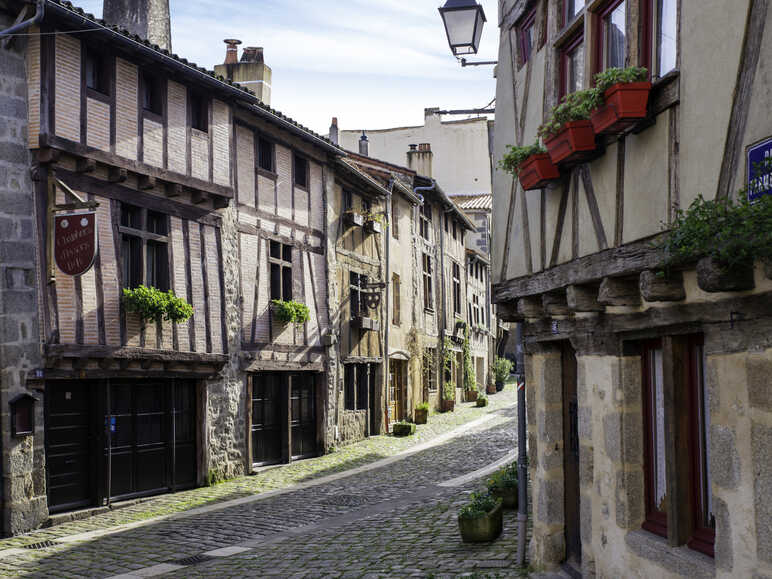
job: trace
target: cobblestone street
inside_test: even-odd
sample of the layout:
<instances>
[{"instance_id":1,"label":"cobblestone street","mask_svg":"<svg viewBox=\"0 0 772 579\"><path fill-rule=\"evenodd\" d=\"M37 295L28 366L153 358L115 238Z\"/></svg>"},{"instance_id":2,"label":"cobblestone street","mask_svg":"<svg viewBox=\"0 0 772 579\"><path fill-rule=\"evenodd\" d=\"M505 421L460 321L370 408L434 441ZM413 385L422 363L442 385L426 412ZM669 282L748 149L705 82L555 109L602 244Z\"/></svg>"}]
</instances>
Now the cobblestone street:
<instances>
[{"instance_id":1,"label":"cobblestone street","mask_svg":"<svg viewBox=\"0 0 772 579\"><path fill-rule=\"evenodd\" d=\"M470 492L483 486L486 467L512 459L515 448L514 392L511 386L491 399L492 405L482 410L464 404L456 413L436 416L412 438L375 437L324 457L277 468L211 487L165 496L86 519L0 542L0 572L6 575L36 577L141 577L161 575L180 577L309 576L452 576L473 572L480 576L518 576L514 562L516 546L515 512L505 511L504 533L495 543L470 546L461 542L456 521L457 510Z\"/></svg>"}]
</instances>

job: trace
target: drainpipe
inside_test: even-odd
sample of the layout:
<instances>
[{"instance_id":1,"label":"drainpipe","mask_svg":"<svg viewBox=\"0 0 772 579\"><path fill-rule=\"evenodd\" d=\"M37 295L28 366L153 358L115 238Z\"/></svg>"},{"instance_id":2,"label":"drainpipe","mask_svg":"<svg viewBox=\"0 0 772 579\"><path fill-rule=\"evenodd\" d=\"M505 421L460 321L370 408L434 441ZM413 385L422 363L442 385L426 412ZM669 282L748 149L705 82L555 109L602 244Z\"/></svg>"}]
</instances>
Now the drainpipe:
<instances>
[{"instance_id":1,"label":"drainpipe","mask_svg":"<svg viewBox=\"0 0 772 579\"><path fill-rule=\"evenodd\" d=\"M9 36L19 32L20 31L41 23L45 15L45 0L37 0L36 5L36 12L33 18L16 24L4 30L0 31L0 37Z\"/></svg>"},{"instance_id":2,"label":"drainpipe","mask_svg":"<svg viewBox=\"0 0 772 579\"><path fill-rule=\"evenodd\" d=\"M415 209L420 212L420 207L425 203L424 197L418 192L423 191L431 191L435 190L436 186L436 182L433 178L430 186L420 187L413 187L413 193L420 199L420 206ZM442 369L442 365L440 365L440 371L438 374L438 386L441 392L442 387L444 379L444 374ZM441 337L443 338L441 343L444 344L444 321L443 324L443 333ZM435 360L435 364L439 364L439 361ZM442 227L439 228L442 230ZM419 217L420 220L420 214Z\"/></svg>"},{"instance_id":3,"label":"drainpipe","mask_svg":"<svg viewBox=\"0 0 772 579\"><path fill-rule=\"evenodd\" d=\"M385 279L386 285L384 294L385 306L381 311L385 311L385 316L383 316L384 326L384 369L386 397L386 430L388 434L390 423L389 417L390 397L390 370L389 347L389 341L390 319L389 315L390 295L390 246L391 202L394 183L395 179L392 175L389 181L385 212L386 220L386 225L384 229L385 245Z\"/></svg>"},{"instance_id":4,"label":"drainpipe","mask_svg":"<svg viewBox=\"0 0 772 579\"><path fill-rule=\"evenodd\" d=\"M526 445L527 441L525 376L524 367L524 339L522 323L517 323L516 330L517 341L519 345L516 355L517 363L517 398L518 420L518 547L517 561L520 566L525 565L525 550L527 527L527 474L528 462Z\"/></svg>"}]
</instances>

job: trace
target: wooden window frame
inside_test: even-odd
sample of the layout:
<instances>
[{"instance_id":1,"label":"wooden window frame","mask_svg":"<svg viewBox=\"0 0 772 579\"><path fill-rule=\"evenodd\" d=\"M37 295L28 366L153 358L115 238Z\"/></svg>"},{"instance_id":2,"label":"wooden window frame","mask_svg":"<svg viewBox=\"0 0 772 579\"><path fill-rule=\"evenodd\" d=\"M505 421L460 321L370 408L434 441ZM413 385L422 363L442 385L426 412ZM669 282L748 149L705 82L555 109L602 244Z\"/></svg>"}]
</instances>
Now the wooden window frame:
<instances>
[{"instance_id":1,"label":"wooden window frame","mask_svg":"<svg viewBox=\"0 0 772 579\"><path fill-rule=\"evenodd\" d=\"M649 79L661 78L677 70L679 66L678 48L679 40L679 28L678 17L680 0L673 0L676 12L676 36L675 40L676 60L672 68L660 74L661 62L661 50L660 33L663 19L660 10L660 0L640 0L641 39L640 43L641 51L641 66L647 67Z\"/></svg>"},{"instance_id":2,"label":"wooden window frame","mask_svg":"<svg viewBox=\"0 0 772 579\"><path fill-rule=\"evenodd\" d=\"M660 512L656 507L653 496L654 486L654 475L655 453L652 433L655 428L652 418L652 400L654 384L653 352L658 349L662 349L662 341L657 339L647 341L642 344L642 382L644 453L644 475L645 519L642 527L646 530L666 538L668 537L668 528L667 513Z\"/></svg>"},{"instance_id":3,"label":"wooden window frame","mask_svg":"<svg viewBox=\"0 0 772 579\"><path fill-rule=\"evenodd\" d=\"M568 94L568 63L571 57L582 44L581 50L585 50L584 43L584 32L581 28L563 44L559 49L559 61L560 65L559 78L559 100Z\"/></svg>"},{"instance_id":4,"label":"wooden window frame","mask_svg":"<svg viewBox=\"0 0 772 579\"><path fill-rule=\"evenodd\" d=\"M531 9L516 25L519 55L518 61L519 67L524 66L533 54L534 49L538 50L539 38L537 38L536 19L537 6L535 4ZM533 43L529 46L527 42L528 36L528 30L533 28Z\"/></svg>"},{"instance_id":5,"label":"wooden window frame","mask_svg":"<svg viewBox=\"0 0 772 579\"><path fill-rule=\"evenodd\" d=\"M400 276L395 273L392 278L393 303L392 322L393 325L398 327L401 323L401 294L400 296L401 283Z\"/></svg>"},{"instance_id":6,"label":"wooden window frame","mask_svg":"<svg viewBox=\"0 0 772 579\"><path fill-rule=\"evenodd\" d=\"M430 233L431 235L433 217L432 214L432 208L430 204L424 203L419 210L419 231L422 238L430 242Z\"/></svg>"},{"instance_id":7,"label":"wooden window frame","mask_svg":"<svg viewBox=\"0 0 772 579\"><path fill-rule=\"evenodd\" d=\"M562 0L561 13L561 29L564 29L573 23L577 19L581 17L585 8L585 0L574 0L575 4L577 3L581 5L581 7L579 11L572 15L569 15L569 0Z\"/></svg>"},{"instance_id":8,"label":"wooden window frame","mask_svg":"<svg viewBox=\"0 0 772 579\"><path fill-rule=\"evenodd\" d=\"M452 262L451 266L453 301L453 311L456 317L460 317L462 313L461 306L461 279L460 266L457 262Z\"/></svg>"},{"instance_id":9,"label":"wooden window frame","mask_svg":"<svg viewBox=\"0 0 772 579\"><path fill-rule=\"evenodd\" d=\"M157 288L161 291L168 291L171 287L171 278L169 254L170 232L169 216L159 212L135 205L121 202L118 230L121 240L121 263L123 288L132 289L140 285ZM127 240L132 240L138 244L136 260L137 262L135 274L131 277L138 277L138 280L129 280L124 269L126 257L123 251L123 243ZM154 263L162 263L166 266L153 274L154 280L150 280L148 274L149 252L153 248L163 248L164 259ZM157 216L164 225L162 233L148 230L148 215ZM136 227L129 225L124 225L124 214L129 211L139 216L139 222Z\"/></svg>"},{"instance_id":10,"label":"wooden window frame","mask_svg":"<svg viewBox=\"0 0 772 579\"><path fill-rule=\"evenodd\" d=\"M292 301L293 297L293 253L295 248L290 244L283 243L277 240L269 240L268 247L269 279L270 283L269 291L272 300ZM274 266L278 267L278 292L274 292L274 280L273 276ZM289 296L285 290L285 281L288 274L289 278ZM278 246L279 250L279 257L272 255L272 249ZM289 251L290 259L286 259L286 251Z\"/></svg>"},{"instance_id":11,"label":"wooden window frame","mask_svg":"<svg viewBox=\"0 0 772 579\"><path fill-rule=\"evenodd\" d=\"M208 97L198 92L190 90L189 93L188 104L190 111L190 126L192 130L196 130L205 133L209 133L209 114L211 106L211 101Z\"/></svg>"},{"instance_id":12,"label":"wooden window frame","mask_svg":"<svg viewBox=\"0 0 772 579\"><path fill-rule=\"evenodd\" d=\"M257 157L256 161L258 172L265 174L270 177L276 177L276 172L275 143L272 141L262 136L257 136ZM270 168L263 165L264 158L270 161ZM270 150L264 155L264 147L266 147Z\"/></svg>"},{"instance_id":13,"label":"wooden window frame","mask_svg":"<svg viewBox=\"0 0 772 579\"><path fill-rule=\"evenodd\" d=\"M368 402L368 393L370 377L372 370L369 364L344 364L344 410L349 411L366 411ZM365 391L363 396L363 389Z\"/></svg>"},{"instance_id":14,"label":"wooden window frame","mask_svg":"<svg viewBox=\"0 0 772 579\"><path fill-rule=\"evenodd\" d=\"M147 70L141 70L139 75L140 87L140 98L142 114L163 122L165 105L165 93L164 89L165 83L162 78ZM150 109L147 105L147 93L150 89L151 97Z\"/></svg>"},{"instance_id":15,"label":"wooden window frame","mask_svg":"<svg viewBox=\"0 0 772 579\"><path fill-rule=\"evenodd\" d=\"M85 96L93 98L105 102L109 102L112 97L111 92L111 80L113 72L112 69L115 60L112 56L95 49L83 41L82 45L83 73L83 86L85 89ZM91 86L89 83L89 76L88 72L90 59L96 62L95 70L97 71L97 86Z\"/></svg>"},{"instance_id":16,"label":"wooden window frame","mask_svg":"<svg viewBox=\"0 0 772 579\"><path fill-rule=\"evenodd\" d=\"M424 295L424 310L430 312L434 312L433 280L432 256L427 253L422 253L422 260L423 289Z\"/></svg>"},{"instance_id":17,"label":"wooden window frame","mask_svg":"<svg viewBox=\"0 0 772 579\"><path fill-rule=\"evenodd\" d=\"M593 11L594 38L592 75L591 84L594 85L594 75L607 69L605 61L607 51L605 47L606 43L606 20L621 4L625 4L625 13L626 17L625 28L625 62L629 55L627 44L630 37L630 32L627 27L627 12L631 7L626 0L609 0ZM626 66L626 61L622 67Z\"/></svg>"},{"instance_id":18,"label":"wooden window frame","mask_svg":"<svg viewBox=\"0 0 772 579\"><path fill-rule=\"evenodd\" d=\"M305 191L310 191L310 160L304 156L294 153L293 156L293 186ZM305 171L298 171L298 165L305 163ZM298 181L299 177L302 173L303 177L303 181L302 183Z\"/></svg>"},{"instance_id":19,"label":"wooden window frame","mask_svg":"<svg viewBox=\"0 0 772 579\"><path fill-rule=\"evenodd\" d=\"M354 271L349 271L349 301L350 305L351 319L359 317L367 317L369 309L366 303L366 297L368 292L367 285L369 281L369 277L365 274Z\"/></svg>"},{"instance_id":20,"label":"wooden window frame","mask_svg":"<svg viewBox=\"0 0 772 579\"><path fill-rule=\"evenodd\" d=\"M427 392L434 392L438 390L437 377L437 348L425 348L422 361L425 366L423 369L424 375L424 387ZM427 367L427 358L429 358L429 362Z\"/></svg>"}]
</instances>

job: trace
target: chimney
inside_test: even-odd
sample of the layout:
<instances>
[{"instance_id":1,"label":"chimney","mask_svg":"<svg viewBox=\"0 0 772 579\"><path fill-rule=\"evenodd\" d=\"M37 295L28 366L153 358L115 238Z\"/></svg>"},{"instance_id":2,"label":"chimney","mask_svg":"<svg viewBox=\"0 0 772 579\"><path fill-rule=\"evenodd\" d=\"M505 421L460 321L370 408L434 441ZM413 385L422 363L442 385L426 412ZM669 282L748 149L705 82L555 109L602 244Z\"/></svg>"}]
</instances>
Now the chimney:
<instances>
[{"instance_id":1,"label":"chimney","mask_svg":"<svg viewBox=\"0 0 772 579\"><path fill-rule=\"evenodd\" d=\"M433 178L432 171L432 166L433 154L430 143L422 143L417 145L413 144L409 144L409 150L407 153L407 166L418 174L425 177Z\"/></svg>"},{"instance_id":2,"label":"chimney","mask_svg":"<svg viewBox=\"0 0 772 579\"><path fill-rule=\"evenodd\" d=\"M338 121L337 117L333 117L329 131L329 138L331 142L337 145L339 142L339 138Z\"/></svg>"},{"instance_id":3,"label":"chimney","mask_svg":"<svg viewBox=\"0 0 772 579\"><path fill-rule=\"evenodd\" d=\"M363 156L369 156L369 143L368 138L365 131L363 129L359 142L359 154Z\"/></svg>"},{"instance_id":4,"label":"chimney","mask_svg":"<svg viewBox=\"0 0 772 579\"><path fill-rule=\"evenodd\" d=\"M271 90L272 70L264 63L263 47L244 47L241 58L238 57L238 46L242 42L234 39L223 40L228 46L224 63L215 66L214 70L215 74L237 83L253 91L263 103L270 106L271 102Z\"/></svg>"},{"instance_id":5,"label":"chimney","mask_svg":"<svg viewBox=\"0 0 772 579\"><path fill-rule=\"evenodd\" d=\"M161 48L171 51L172 47L171 39L170 22L169 0L103 0L103 18L106 22L126 29L132 33L157 45Z\"/></svg>"}]
</instances>

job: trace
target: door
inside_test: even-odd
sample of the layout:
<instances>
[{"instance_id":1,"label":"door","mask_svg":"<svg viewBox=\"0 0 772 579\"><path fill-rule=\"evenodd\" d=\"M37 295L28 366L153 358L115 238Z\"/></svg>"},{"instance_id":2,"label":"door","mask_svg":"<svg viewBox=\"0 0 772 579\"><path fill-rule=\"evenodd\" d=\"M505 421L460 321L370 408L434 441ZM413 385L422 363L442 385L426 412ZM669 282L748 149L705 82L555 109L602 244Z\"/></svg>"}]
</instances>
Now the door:
<instances>
[{"instance_id":1,"label":"door","mask_svg":"<svg viewBox=\"0 0 772 579\"><path fill-rule=\"evenodd\" d=\"M566 554L566 564L575 569L579 569L581 560L580 519L579 461L578 414L577 383L577 364L575 352L567 341L562 348L562 366L564 461L564 483Z\"/></svg>"},{"instance_id":2,"label":"door","mask_svg":"<svg viewBox=\"0 0 772 579\"><path fill-rule=\"evenodd\" d=\"M399 360L389 360L390 371L389 384L389 414L391 423L403 420L405 416L406 398L406 375L404 369L404 362Z\"/></svg>"},{"instance_id":3,"label":"door","mask_svg":"<svg viewBox=\"0 0 772 579\"><path fill-rule=\"evenodd\" d=\"M92 479L91 444L91 408L90 383L86 381L80 382L51 382L46 390L46 439L49 510L53 512L78 508L91 505L94 500Z\"/></svg>"},{"instance_id":4,"label":"door","mask_svg":"<svg viewBox=\"0 0 772 579\"><path fill-rule=\"evenodd\" d=\"M282 458L282 436L281 427L282 423L286 424L286 413L284 422L281 418L281 383L279 374L258 374L253 377L252 404L252 433L253 462L257 465L271 464L280 462Z\"/></svg>"},{"instance_id":5,"label":"door","mask_svg":"<svg viewBox=\"0 0 772 579\"><path fill-rule=\"evenodd\" d=\"M309 457L317 455L317 432L314 385L313 375L309 373L293 374L289 376L291 398L290 402L291 414L291 436L292 458L296 459Z\"/></svg>"}]
</instances>

